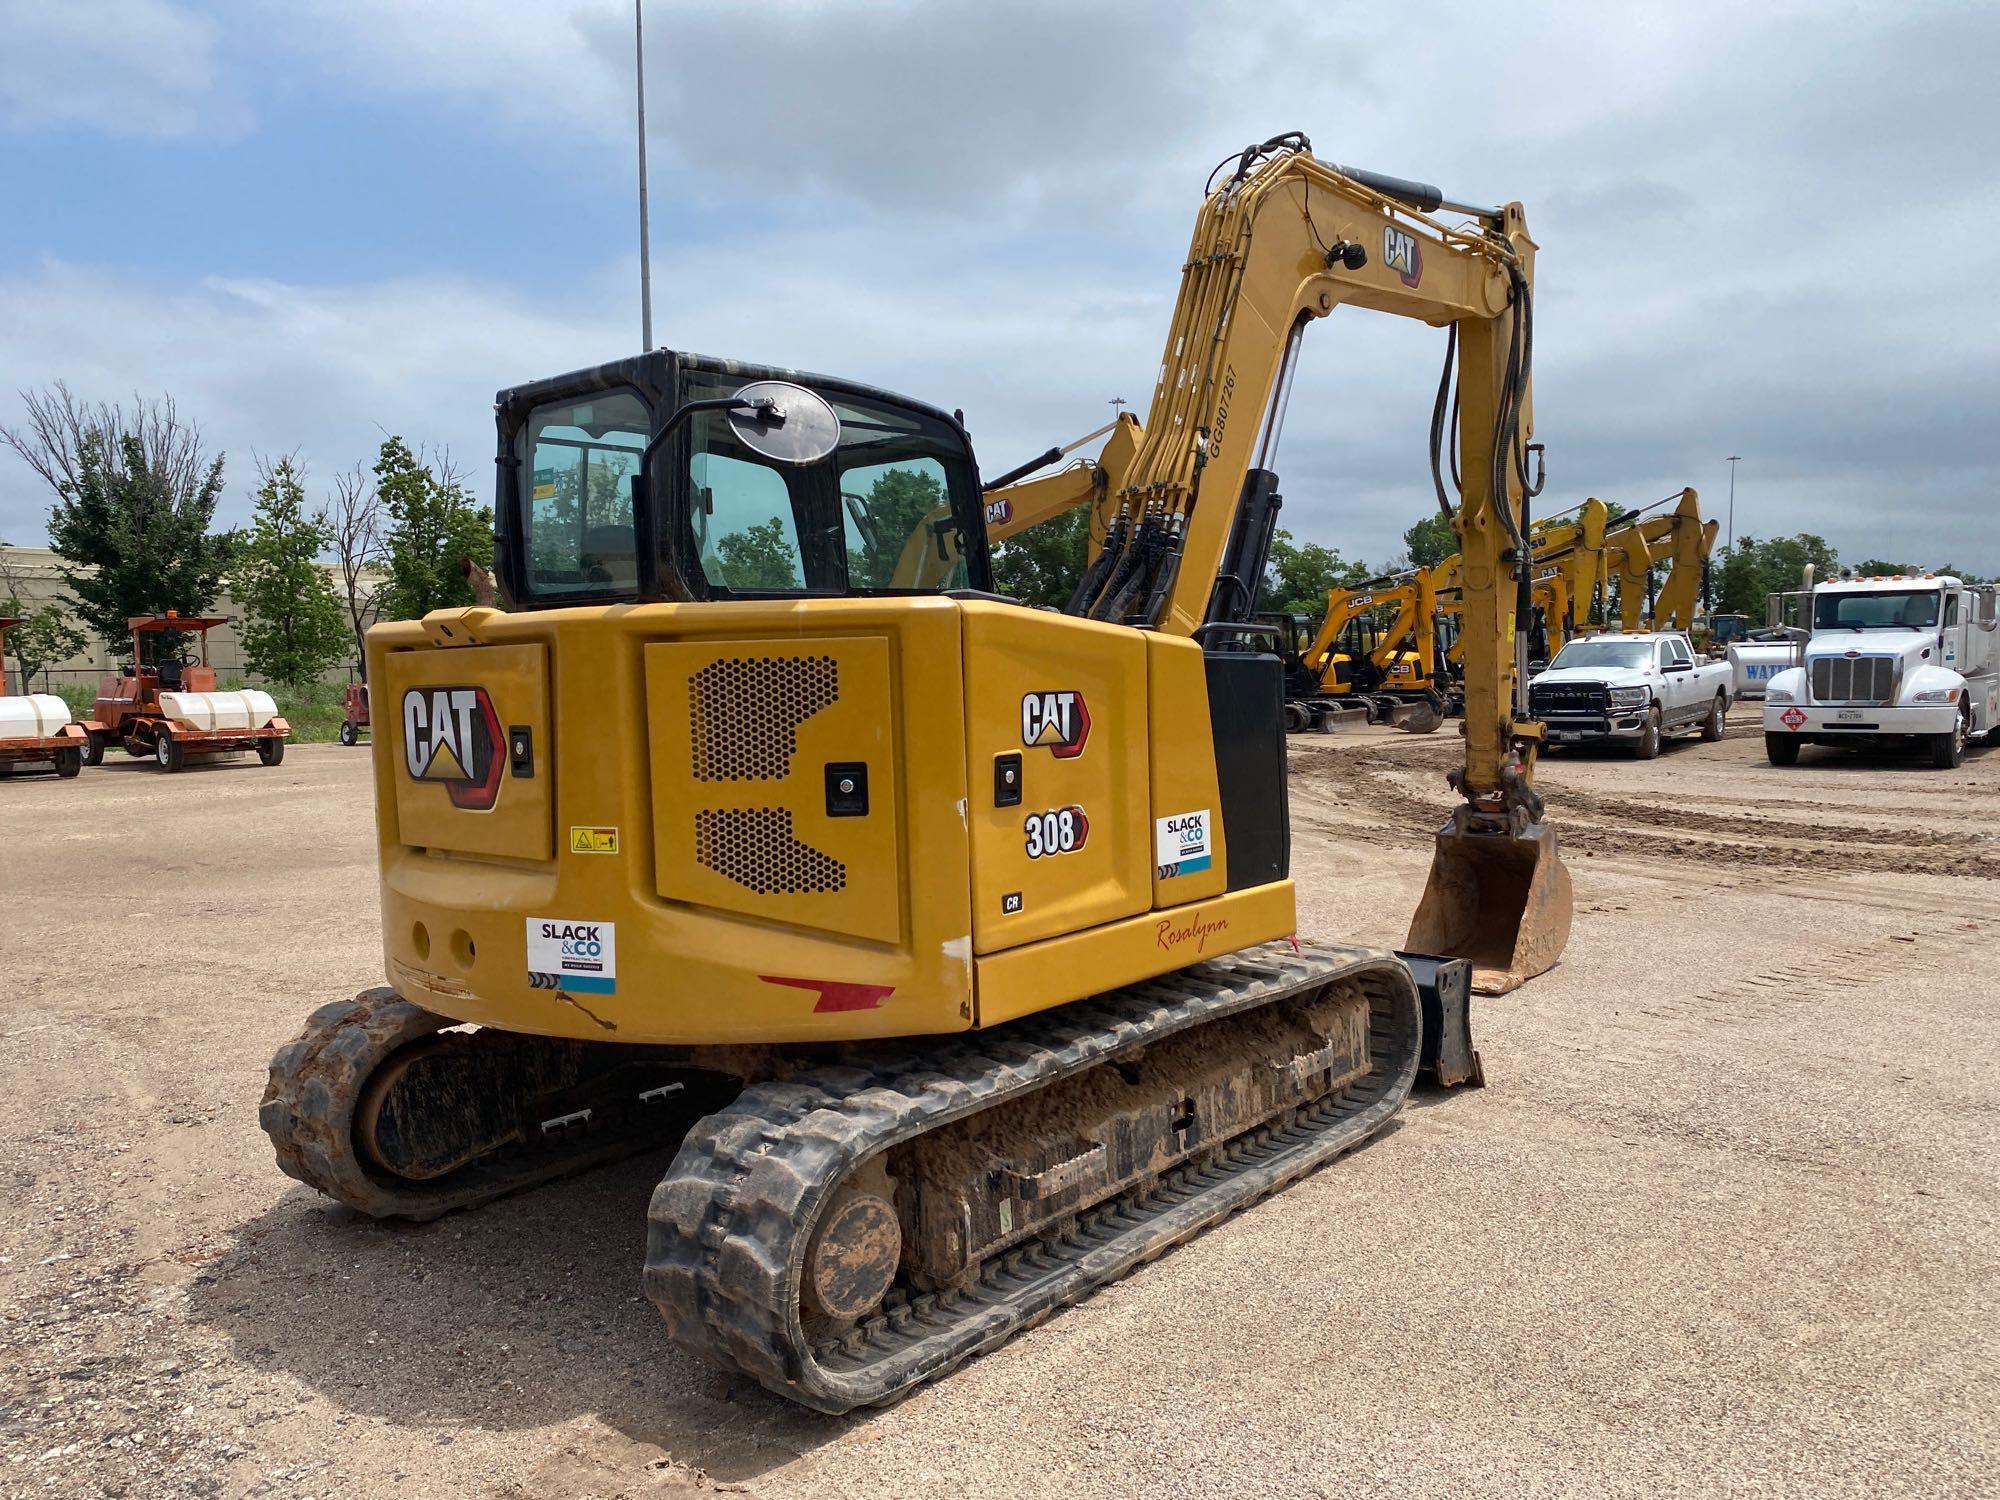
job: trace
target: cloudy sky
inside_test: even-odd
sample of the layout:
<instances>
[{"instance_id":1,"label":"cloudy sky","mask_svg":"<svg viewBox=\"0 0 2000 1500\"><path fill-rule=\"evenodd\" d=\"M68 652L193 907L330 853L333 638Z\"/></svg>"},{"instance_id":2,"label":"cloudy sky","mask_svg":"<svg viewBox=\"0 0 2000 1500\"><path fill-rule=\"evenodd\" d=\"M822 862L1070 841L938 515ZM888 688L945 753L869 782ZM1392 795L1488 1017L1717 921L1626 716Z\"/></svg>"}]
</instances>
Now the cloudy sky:
<instances>
[{"instance_id":1,"label":"cloudy sky","mask_svg":"<svg viewBox=\"0 0 2000 1500\"><path fill-rule=\"evenodd\" d=\"M701 5L650 0L647 25L656 338L675 347L848 374L964 411L989 473L1100 424L1115 396L1144 407L1204 176L1224 153L1289 128L1307 131L1321 156L1433 181L1468 201L1522 200L1539 245L1536 392L1552 510L1591 493L1633 505L1693 483L1720 517L1738 453L1737 533L1822 532L1842 554L2000 570L2000 354L1992 282L2000 252L1998 5L1913 3L1467 5L966 3ZM485 487L495 389L634 351L639 342L628 2L614 0L0 0L0 423L20 419L15 390L60 378L92 398L171 392L231 457L226 520L246 516L252 454L300 449L320 479L373 453L385 430L453 449ZM1279 462L1292 530L1379 564L1431 504L1424 444L1442 334L1403 321L1346 311L1312 328ZM10 454L0 458L0 538L39 544L46 498Z\"/></svg>"}]
</instances>

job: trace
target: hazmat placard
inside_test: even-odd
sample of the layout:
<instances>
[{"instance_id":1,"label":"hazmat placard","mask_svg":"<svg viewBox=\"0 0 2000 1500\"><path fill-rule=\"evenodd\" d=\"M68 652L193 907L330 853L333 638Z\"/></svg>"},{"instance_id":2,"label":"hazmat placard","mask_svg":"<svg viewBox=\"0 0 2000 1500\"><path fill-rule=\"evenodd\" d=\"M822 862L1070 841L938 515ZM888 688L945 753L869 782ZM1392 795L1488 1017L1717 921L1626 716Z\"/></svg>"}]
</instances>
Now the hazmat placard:
<instances>
[{"instance_id":1,"label":"hazmat placard","mask_svg":"<svg viewBox=\"0 0 2000 1500\"><path fill-rule=\"evenodd\" d=\"M532 918L527 920L527 966L532 987L601 994L616 993L615 923Z\"/></svg>"},{"instance_id":2,"label":"hazmat placard","mask_svg":"<svg viewBox=\"0 0 2000 1500\"><path fill-rule=\"evenodd\" d=\"M1210 843L1210 810L1204 809L1171 815L1155 820L1156 838L1156 864L1163 879L1211 869L1212 855Z\"/></svg>"},{"instance_id":3,"label":"hazmat placard","mask_svg":"<svg viewBox=\"0 0 2000 1500\"><path fill-rule=\"evenodd\" d=\"M574 826L570 827L570 852L574 854L605 854L614 855L619 852L619 829L614 826Z\"/></svg>"}]
</instances>

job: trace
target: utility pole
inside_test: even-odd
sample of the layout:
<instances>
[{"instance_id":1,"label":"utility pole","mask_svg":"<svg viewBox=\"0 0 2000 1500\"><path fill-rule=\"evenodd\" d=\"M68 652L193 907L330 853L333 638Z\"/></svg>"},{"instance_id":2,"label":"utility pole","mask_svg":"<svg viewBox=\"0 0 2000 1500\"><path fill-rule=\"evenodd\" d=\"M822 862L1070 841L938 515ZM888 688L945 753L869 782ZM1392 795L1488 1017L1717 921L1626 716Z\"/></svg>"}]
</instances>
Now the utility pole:
<instances>
[{"instance_id":1,"label":"utility pole","mask_svg":"<svg viewBox=\"0 0 2000 1500\"><path fill-rule=\"evenodd\" d=\"M1730 479L1728 509L1728 521L1726 545L1726 551L1733 551L1733 518L1736 466L1740 461L1740 455L1731 455L1726 459L1730 466Z\"/></svg>"},{"instance_id":2,"label":"utility pole","mask_svg":"<svg viewBox=\"0 0 2000 1500\"><path fill-rule=\"evenodd\" d=\"M651 299L647 160L646 155L643 18L643 0L635 0L635 62L637 85L637 108L639 216L639 252L642 307L642 351L650 352L653 346Z\"/></svg>"}]
</instances>

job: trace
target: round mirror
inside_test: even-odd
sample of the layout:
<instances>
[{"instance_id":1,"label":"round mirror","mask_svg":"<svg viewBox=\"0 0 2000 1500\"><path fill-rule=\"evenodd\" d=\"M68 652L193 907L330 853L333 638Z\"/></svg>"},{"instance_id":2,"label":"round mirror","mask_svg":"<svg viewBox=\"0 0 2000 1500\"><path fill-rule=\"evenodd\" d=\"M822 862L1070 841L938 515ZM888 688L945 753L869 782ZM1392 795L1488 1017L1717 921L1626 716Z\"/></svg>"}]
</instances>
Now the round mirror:
<instances>
[{"instance_id":1,"label":"round mirror","mask_svg":"<svg viewBox=\"0 0 2000 1500\"><path fill-rule=\"evenodd\" d=\"M744 405L731 408L727 416L732 429L744 445L761 456L780 463L802 466L817 462L833 452L840 440L840 420L830 404L815 392L793 383L759 380L741 388L734 399Z\"/></svg>"}]
</instances>

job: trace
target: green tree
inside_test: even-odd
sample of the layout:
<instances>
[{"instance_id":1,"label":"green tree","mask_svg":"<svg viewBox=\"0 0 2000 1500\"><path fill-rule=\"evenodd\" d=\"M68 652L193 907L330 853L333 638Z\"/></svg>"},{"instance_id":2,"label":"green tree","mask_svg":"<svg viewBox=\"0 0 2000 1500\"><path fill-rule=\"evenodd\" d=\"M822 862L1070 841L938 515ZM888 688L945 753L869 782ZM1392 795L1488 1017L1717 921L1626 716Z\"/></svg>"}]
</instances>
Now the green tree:
<instances>
[{"instance_id":1,"label":"green tree","mask_svg":"<svg viewBox=\"0 0 2000 1500\"><path fill-rule=\"evenodd\" d=\"M1261 610L1318 617L1325 613L1327 593L1332 587L1349 587L1371 576L1364 563L1344 559L1337 550L1312 543L1297 543L1285 528L1278 528L1273 535L1266 577L1259 604Z\"/></svg>"},{"instance_id":2,"label":"green tree","mask_svg":"<svg viewBox=\"0 0 2000 1500\"><path fill-rule=\"evenodd\" d=\"M1459 542L1450 518L1438 511L1427 515L1405 531L1403 537L1411 565L1420 568L1432 567L1459 552Z\"/></svg>"},{"instance_id":3,"label":"green tree","mask_svg":"<svg viewBox=\"0 0 2000 1500\"><path fill-rule=\"evenodd\" d=\"M474 604L473 590L463 574L463 563L468 558L484 567L491 567L493 519L490 507L476 506L446 454L433 461L410 448L399 435L385 440L374 468L376 490L388 522L383 540L388 578L378 601L380 619L417 619L433 610Z\"/></svg>"},{"instance_id":4,"label":"green tree","mask_svg":"<svg viewBox=\"0 0 2000 1500\"><path fill-rule=\"evenodd\" d=\"M4 631L6 651L18 661L22 691L31 691L31 679L48 666L82 652L88 641L84 633L76 629L59 605L49 604L30 611L16 596L0 598L0 616L20 617L20 622Z\"/></svg>"},{"instance_id":5,"label":"green tree","mask_svg":"<svg viewBox=\"0 0 2000 1500\"><path fill-rule=\"evenodd\" d=\"M49 514L50 547L65 561L60 570L82 621L103 638L116 644L126 638L128 617L173 609L196 615L212 606L239 543L235 532L208 532L222 490L223 458L218 455L188 484L153 467L141 439L128 433L118 441L116 460L95 441L81 451L76 481L65 481Z\"/></svg>"},{"instance_id":6,"label":"green tree","mask_svg":"<svg viewBox=\"0 0 2000 1500\"><path fill-rule=\"evenodd\" d=\"M1746 535L1727 551L1714 575L1718 612L1744 614L1754 621L1764 619L1766 595L1799 589L1804 566L1810 562L1821 580L1831 575L1838 565L1837 552L1822 538L1811 533L1759 541Z\"/></svg>"},{"instance_id":7,"label":"green tree","mask_svg":"<svg viewBox=\"0 0 2000 1500\"><path fill-rule=\"evenodd\" d=\"M790 590L798 588L801 582L797 553L786 537L783 520L773 517L765 522L734 531L719 539L716 549L729 588L750 590Z\"/></svg>"},{"instance_id":8,"label":"green tree","mask_svg":"<svg viewBox=\"0 0 2000 1500\"><path fill-rule=\"evenodd\" d=\"M314 560L332 544L333 527L324 511L306 513L302 473L289 457L262 468L263 482L258 491L252 527L233 579L235 596L246 612L244 643L249 668L290 688L318 678L344 654L351 637L328 573Z\"/></svg>"},{"instance_id":9,"label":"green tree","mask_svg":"<svg viewBox=\"0 0 2000 1500\"><path fill-rule=\"evenodd\" d=\"M1086 568L1091 510L1080 506L1015 534L995 547L992 562L995 590L1032 606L1062 609L1068 602Z\"/></svg>"}]
</instances>

